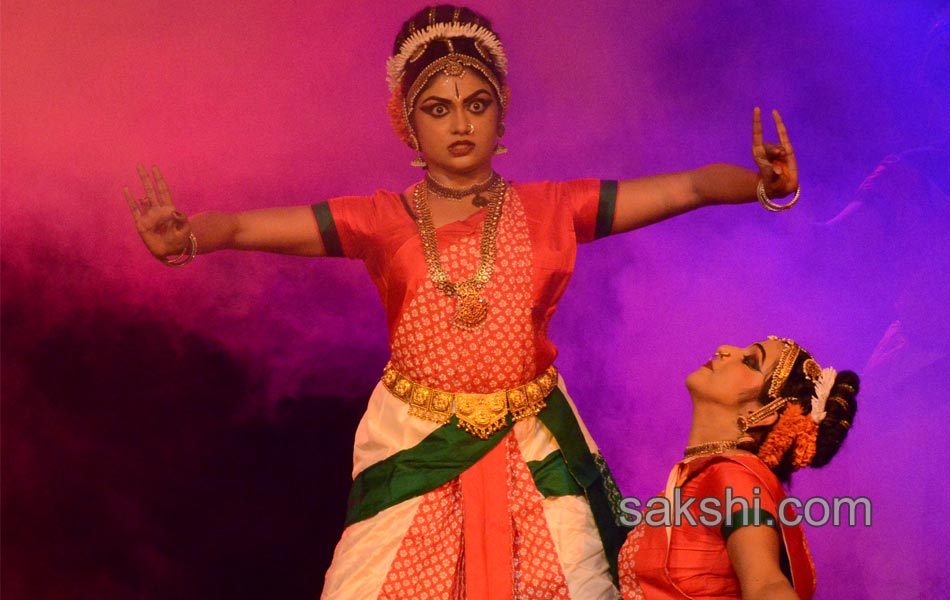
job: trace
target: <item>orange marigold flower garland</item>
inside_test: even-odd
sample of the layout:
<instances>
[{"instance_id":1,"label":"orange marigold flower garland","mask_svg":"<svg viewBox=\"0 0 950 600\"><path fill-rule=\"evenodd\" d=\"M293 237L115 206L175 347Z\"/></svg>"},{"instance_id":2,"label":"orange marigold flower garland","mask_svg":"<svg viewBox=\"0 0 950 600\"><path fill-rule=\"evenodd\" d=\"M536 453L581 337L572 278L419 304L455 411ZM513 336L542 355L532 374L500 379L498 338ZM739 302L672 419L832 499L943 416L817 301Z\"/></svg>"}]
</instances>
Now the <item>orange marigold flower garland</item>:
<instances>
[{"instance_id":1,"label":"orange marigold flower garland","mask_svg":"<svg viewBox=\"0 0 950 600\"><path fill-rule=\"evenodd\" d=\"M410 133L403 111L403 96L401 88L397 87L391 94L387 104L387 111L393 128L400 140L411 146Z\"/></svg>"},{"instance_id":2,"label":"orange marigold flower garland","mask_svg":"<svg viewBox=\"0 0 950 600\"><path fill-rule=\"evenodd\" d=\"M803 415L801 406L790 402L759 449L758 456L771 468L776 468L791 447L793 454L792 465L796 470L809 465L816 454L817 444L818 426L809 416Z\"/></svg>"}]
</instances>

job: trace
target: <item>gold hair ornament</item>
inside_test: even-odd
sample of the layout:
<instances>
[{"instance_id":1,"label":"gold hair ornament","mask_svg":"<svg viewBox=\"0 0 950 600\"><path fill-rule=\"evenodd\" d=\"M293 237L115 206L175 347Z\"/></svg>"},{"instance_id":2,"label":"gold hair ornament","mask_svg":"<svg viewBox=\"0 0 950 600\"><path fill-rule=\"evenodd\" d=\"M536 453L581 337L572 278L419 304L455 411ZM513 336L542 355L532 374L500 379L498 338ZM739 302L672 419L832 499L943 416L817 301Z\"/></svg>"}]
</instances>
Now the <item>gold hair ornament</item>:
<instances>
[{"instance_id":1,"label":"gold hair ornament","mask_svg":"<svg viewBox=\"0 0 950 600\"><path fill-rule=\"evenodd\" d=\"M846 413L850 411L850 405L846 399L840 396L831 396L828 401L838 404Z\"/></svg>"},{"instance_id":2,"label":"gold hair ornament","mask_svg":"<svg viewBox=\"0 0 950 600\"><path fill-rule=\"evenodd\" d=\"M774 341L781 341L784 345L782 353L773 372L772 379L768 395L773 400L778 398L781 390L788 378L801 349L793 340L786 338L781 338L774 336L768 336L768 339Z\"/></svg>"},{"instance_id":3,"label":"gold hair ornament","mask_svg":"<svg viewBox=\"0 0 950 600\"><path fill-rule=\"evenodd\" d=\"M805 378L812 383L816 383L821 374L822 370L818 363L812 358L808 358L803 363L802 367Z\"/></svg>"}]
</instances>

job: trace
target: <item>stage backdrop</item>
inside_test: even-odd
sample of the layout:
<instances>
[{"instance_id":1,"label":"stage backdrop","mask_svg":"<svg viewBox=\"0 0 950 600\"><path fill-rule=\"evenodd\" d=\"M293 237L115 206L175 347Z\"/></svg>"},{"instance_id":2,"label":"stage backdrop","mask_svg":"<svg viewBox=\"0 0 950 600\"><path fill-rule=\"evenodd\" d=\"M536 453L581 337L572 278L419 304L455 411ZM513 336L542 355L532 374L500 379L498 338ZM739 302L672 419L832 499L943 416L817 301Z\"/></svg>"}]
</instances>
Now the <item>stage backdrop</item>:
<instances>
[{"instance_id":1,"label":"stage backdrop","mask_svg":"<svg viewBox=\"0 0 950 600\"><path fill-rule=\"evenodd\" d=\"M2 123L3 465L2 593L4 598L303 598L316 596L342 523L354 426L387 356L384 314L360 262L221 252L174 271L151 259L139 241L121 194L125 185L140 195L134 164L160 165L180 209L188 213L305 204L340 195L404 188L421 176L387 123L384 65L401 22L422 5L417 2L193 2L180 0L49 2L6 0L2 7ZM947 28L932 30L939 3L842 0L827 2L494 2L470 3L492 19L510 56L512 100L499 172L516 181L635 177L722 161L749 166L752 107L781 109L800 164L802 197L793 211L775 215L756 205L710 208L580 249L575 276L550 330L561 351L557 363L626 493L644 499L658 491L685 444L690 411L682 380L722 343L746 344L772 333L799 340L825 365L857 370L864 378L855 427L831 466L795 476L791 492L800 497L868 496L873 504L871 527L809 527L821 598L935 598L949 586L947 554L933 550L950 532L940 513L947 499L947 248Z\"/></svg>"}]
</instances>

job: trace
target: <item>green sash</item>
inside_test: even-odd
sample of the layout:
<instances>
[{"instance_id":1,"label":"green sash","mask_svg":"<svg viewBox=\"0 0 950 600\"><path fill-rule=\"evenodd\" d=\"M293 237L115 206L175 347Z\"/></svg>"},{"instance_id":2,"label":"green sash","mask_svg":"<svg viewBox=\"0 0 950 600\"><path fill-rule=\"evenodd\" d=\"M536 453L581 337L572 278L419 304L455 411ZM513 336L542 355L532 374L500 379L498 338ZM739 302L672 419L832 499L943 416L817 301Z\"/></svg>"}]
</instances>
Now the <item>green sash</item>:
<instances>
[{"instance_id":1,"label":"green sash","mask_svg":"<svg viewBox=\"0 0 950 600\"><path fill-rule=\"evenodd\" d=\"M457 477L484 456L508 434L514 424L510 420L503 428L484 440L475 437L457 427L457 419L454 415L450 422L436 430L416 445L401 451L365 469L354 480L349 497L346 526L368 519L390 507L433 490ZM556 387L546 399L546 406L538 416L553 435L560 449L539 460L528 463L537 488L545 497L584 494L588 498L614 579L617 580L617 555L628 531L617 522L618 506L612 506L610 498L617 495L615 484L601 459L590 452L571 406L560 390Z\"/></svg>"}]
</instances>

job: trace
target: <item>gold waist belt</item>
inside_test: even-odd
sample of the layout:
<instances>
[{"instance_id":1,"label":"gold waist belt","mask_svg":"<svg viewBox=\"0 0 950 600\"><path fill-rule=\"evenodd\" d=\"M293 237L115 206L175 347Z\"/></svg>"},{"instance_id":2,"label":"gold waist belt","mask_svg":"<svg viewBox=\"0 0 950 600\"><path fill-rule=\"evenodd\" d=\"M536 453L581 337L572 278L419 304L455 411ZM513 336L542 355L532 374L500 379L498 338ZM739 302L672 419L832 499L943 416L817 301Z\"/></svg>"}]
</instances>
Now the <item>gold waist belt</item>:
<instances>
[{"instance_id":1,"label":"gold waist belt","mask_svg":"<svg viewBox=\"0 0 950 600\"><path fill-rule=\"evenodd\" d=\"M484 440L505 426L508 413L516 421L538 414L546 405L545 399L558 383L557 369L551 364L541 375L522 386L486 394L453 393L430 388L406 378L387 363L381 381L392 394L409 405L410 415L441 424L448 423L453 413L458 419L458 427Z\"/></svg>"}]
</instances>

